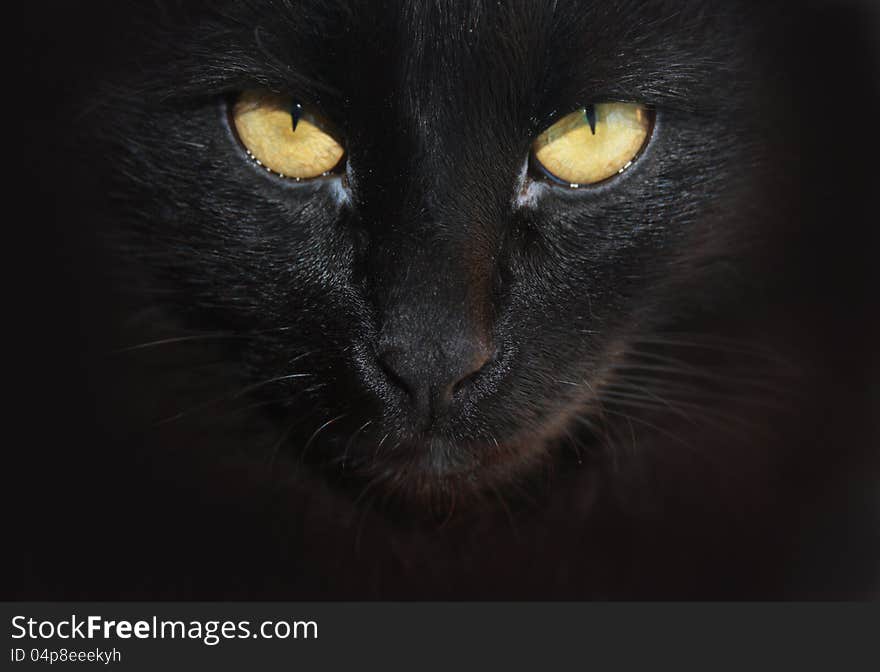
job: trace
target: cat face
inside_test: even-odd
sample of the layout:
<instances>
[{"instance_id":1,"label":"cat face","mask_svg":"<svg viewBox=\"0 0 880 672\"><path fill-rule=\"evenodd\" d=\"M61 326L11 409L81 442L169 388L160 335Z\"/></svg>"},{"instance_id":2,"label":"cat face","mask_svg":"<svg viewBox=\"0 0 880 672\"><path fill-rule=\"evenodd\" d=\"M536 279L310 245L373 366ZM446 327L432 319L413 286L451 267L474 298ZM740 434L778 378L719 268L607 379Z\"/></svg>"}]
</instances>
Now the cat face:
<instances>
[{"instance_id":1,"label":"cat face","mask_svg":"<svg viewBox=\"0 0 880 672\"><path fill-rule=\"evenodd\" d=\"M588 447L604 425L624 422L606 411L627 392L619 386L633 357L654 356L678 334L693 343L740 313L755 265L754 245L772 250L785 200L784 138L763 73L756 29L741 25L734 7L704 12L700 3L631 2L527 3L302 3L254 2L180 18L179 25L149 37L164 47L138 71L137 94L125 93L101 134L112 144L112 179L124 195L113 225L126 232L126 258L144 270L166 309L192 329L238 337L229 354L244 389L267 403L263 408L288 432L289 449L341 484L369 482L406 502L428 509L510 486L562 461L566 441ZM567 115L613 102L640 106L649 120L645 138L626 170L578 188L547 175L534 154L535 138ZM271 92L324 119L345 155L328 174L297 181L254 159L235 123L235 105L246 91Z\"/></svg>"}]
</instances>

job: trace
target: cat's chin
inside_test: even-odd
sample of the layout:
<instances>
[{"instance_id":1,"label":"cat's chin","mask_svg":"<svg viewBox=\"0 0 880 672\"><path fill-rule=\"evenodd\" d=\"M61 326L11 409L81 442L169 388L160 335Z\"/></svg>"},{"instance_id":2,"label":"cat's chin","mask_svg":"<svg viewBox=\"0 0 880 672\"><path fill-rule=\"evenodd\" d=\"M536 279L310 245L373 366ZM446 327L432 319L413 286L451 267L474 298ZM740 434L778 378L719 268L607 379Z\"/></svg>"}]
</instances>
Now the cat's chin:
<instances>
[{"instance_id":1,"label":"cat's chin","mask_svg":"<svg viewBox=\"0 0 880 672\"><path fill-rule=\"evenodd\" d=\"M382 445L366 441L357 445L346 445L349 455L346 459L339 458L313 464L331 484L346 491L359 503L402 513L410 520L439 521L490 505L494 506L541 483L558 456L554 441L533 435L506 442L478 442L454 443L437 439L408 440Z\"/></svg>"}]
</instances>

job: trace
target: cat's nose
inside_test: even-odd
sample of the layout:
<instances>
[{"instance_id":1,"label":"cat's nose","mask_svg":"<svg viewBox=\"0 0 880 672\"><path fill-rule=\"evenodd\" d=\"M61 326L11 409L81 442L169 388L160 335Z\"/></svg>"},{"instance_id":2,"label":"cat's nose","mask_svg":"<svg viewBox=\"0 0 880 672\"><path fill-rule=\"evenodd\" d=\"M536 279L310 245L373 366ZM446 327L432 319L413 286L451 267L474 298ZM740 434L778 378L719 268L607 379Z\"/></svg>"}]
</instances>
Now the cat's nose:
<instances>
[{"instance_id":1,"label":"cat's nose","mask_svg":"<svg viewBox=\"0 0 880 672\"><path fill-rule=\"evenodd\" d=\"M379 365L390 384L405 393L407 404L415 422L422 429L427 429L437 420L446 414L453 402L468 395L478 377L493 357L493 351L487 344L477 340L468 340L443 347L425 348L390 348L381 353L378 359Z\"/></svg>"}]
</instances>

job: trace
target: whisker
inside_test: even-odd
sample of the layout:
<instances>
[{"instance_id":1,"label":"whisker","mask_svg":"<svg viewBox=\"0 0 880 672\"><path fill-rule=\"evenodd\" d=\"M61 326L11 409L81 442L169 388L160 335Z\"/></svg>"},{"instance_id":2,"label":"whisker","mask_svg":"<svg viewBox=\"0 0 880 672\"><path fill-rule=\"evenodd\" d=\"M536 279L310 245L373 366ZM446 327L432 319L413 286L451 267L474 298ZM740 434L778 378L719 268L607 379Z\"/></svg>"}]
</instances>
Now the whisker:
<instances>
[{"instance_id":1,"label":"whisker","mask_svg":"<svg viewBox=\"0 0 880 672\"><path fill-rule=\"evenodd\" d=\"M652 336L646 335L635 338L628 346L635 346L639 344L655 346L666 346L686 348L693 350L706 350L726 354L736 354L750 356L754 358L783 365L792 369L798 369L796 363L786 357L779 351L766 344L742 339L728 338L715 335L682 333L678 334L670 333L669 336L662 334Z\"/></svg>"},{"instance_id":2,"label":"whisker","mask_svg":"<svg viewBox=\"0 0 880 672\"><path fill-rule=\"evenodd\" d=\"M489 488L501 507L505 514L514 538L517 542L521 542L521 535L519 530L516 525L515 518L505 498L494 485L489 484Z\"/></svg>"},{"instance_id":3,"label":"whisker","mask_svg":"<svg viewBox=\"0 0 880 672\"><path fill-rule=\"evenodd\" d=\"M165 418L159 420L154 423L155 427L178 421L223 403L224 402L232 402L240 399L250 392L261 387L280 380L304 377L313 377L314 374L290 374L249 385L232 394L226 394L200 403L190 408ZM302 393L306 393L311 390L303 390Z\"/></svg>"},{"instance_id":4,"label":"whisker","mask_svg":"<svg viewBox=\"0 0 880 672\"><path fill-rule=\"evenodd\" d=\"M370 491L376 487L376 485L385 479L385 474L378 474L370 479L364 486L361 491L355 499L352 506L357 509L359 504L364 500Z\"/></svg>"},{"instance_id":5,"label":"whisker","mask_svg":"<svg viewBox=\"0 0 880 672\"><path fill-rule=\"evenodd\" d=\"M236 339L251 339L268 334L295 330L296 326L286 325L285 326L271 327L247 331L222 331L197 334L188 334L149 341L110 350L107 354L119 354L167 345L213 340ZM321 351L332 352L346 352L351 346L329 347L324 346ZM306 354L312 354L318 351L311 351Z\"/></svg>"},{"instance_id":6,"label":"whisker","mask_svg":"<svg viewBox=\"0 0 880 672\"><path fill-rule=\"evenodd\" d=\"M647 376L639 376L627 375L602 387L603 391L639 391L647 389L659 394L663 393L678 403L691 404L698 408L706 407L705 400L721 402L735 402L741 405L777 410L787 410L793 406L780 395L788 391L783 388L754 388L746 390L727 390L711 389L701 385L690 385L685 382Z\"/></svg>"},{"instance_id":7,"label":"whisker","mask_svg":"<svg viewBox=\"0 0 880 672\"><path fill-rule=\"evenodd\" d=\"M297 418L287 425L273 444L269 451L269 454L267 460L267 468L270 475L274 472L274 467L281 447L296 427L301 424L303 420L301 418Z\"/></svg>"},{"instance_id":8,"label":"whisker","mask_svg":"<svg viewBox=\"0 0 880 672\"><path fill-rule=\"evenodd\" d=\"M678 411L669 401L658 396L646 388L641 386L637 388L632 387L628 388L633 392L625 391L616 391L614 385L609 385L602 389L604 398L628 399L648 401L650 400L655 401L665 407L672 411L681 414L686 420L693 421L689 416Z\"/></svg>"},{"instance_id":9,"label":"whisker","mask_svg":"<svg viewBox=\"0 0 880 672\"><path fill-rule=\"evenodd\" d=\"M366 428L374 422L371 420L367 420L364 424L359 427L351 436L346 443L343 453L339 461L344 469L348 458L349 450L358 435Z\"/></svg>"},{"instance_id":10,"label":"whisker","mask_svg":"<svg viewBox=\"0 0 880 672\"><path fill-rule=\"evenodd\" d=\"M705 416L706 414L737 421L741 417L737 414L727 414L720 411L715 407L693 401L688 401L676 399L662 398L656 395L648 396L633 388L621 388L626 391L618 391L613 389L603 392L604 396L615 403L627 403L633 407L638 407L650 410L669 410L685 419L697 424L693 416L685 413L683 409L687 409L698 412Z\"/></svg>"},{"instance_id":11,"label":"whisker","mask_svg":"<svg viewBox=\"0 0 880 672\"><path fill-rule=\"evenodd\" d=\"M615 416L630 420L650 428L663 434L673 440L689 449L693 447L680 437L657 425L646 420L621 412L611 410L606 408L604 412Z\"/></svg>"},{"instance_id":12,"label":"whisker","mask_svg":"<svg viewBox=\"0 0 880 672\"><path fill-rule=\"evenodd\" d=\"M700 424L729 432L736 427L746 427L752 430L759 430L763 427L744 416L730 413L725 413L713 408L676 402L680 405L699 411L699 421L681 411L673 411L678 415L690 421L695 425L699 426ZM660 408L654 400L648 399L641 399L637 397L631 399L621 396L613 396L609 401L616 407L624 407L644 411L655 411L664 410L665 406Z\"/></svg>"},{"instance_id":13,"label":"whisker","mask_svg":"<svg viewBox=\"0 0 880 672\"><path fill-rule=\"evenodd\" d=\"M308 451L321 432L334 423L348 416L346 412L327 421L314 431L305 444L300 453L301 459L304 459Z\"/></svg>"},{"instance_id":14,"label":"whisker","mask_svg":"<svg viewBox=\"0 0 880 672\"><path fill-rule=\"evenodd\" d=\"M613 365L610 370L623 372L632 371L641 371L649 373L668 374L681 378L688 377L696 378L702 381L721 382L728 384L736 384L758 388L764 388L770 390L775 390L782 386L784 381L780 379L778 386L772 386L772 378L756 375L752 377L735 376L708 369L700 369L689 366L669 366L634 363L626 363ZM654 378L660 380L659 376Z\"/></svg>"},{"instance_id":15,"label":"whisker","mask_svg":"<svg viewBox=\"0 0 880 672\"><path fill-rule=\"evenodd\" d=\"M248 336L234 333L224 332L217 332L217 333L183 336L162 339L133 345L111 350L108 354L119 354L171 344L209 340L244 338L248 338Z\"/></svg>"},{"instance_id":16,"label":"whisker","mask_svg":"<svg viewBox=\"0 0 880 672\"><path fill-rule=\"evenodd\" d=\"M273 383L293 379L311 377L313 377L317 374L305 373L293 373L275 377L247 386L235 394L232 398L239 398L255 390Z\"/></svg>"}]
</instances>

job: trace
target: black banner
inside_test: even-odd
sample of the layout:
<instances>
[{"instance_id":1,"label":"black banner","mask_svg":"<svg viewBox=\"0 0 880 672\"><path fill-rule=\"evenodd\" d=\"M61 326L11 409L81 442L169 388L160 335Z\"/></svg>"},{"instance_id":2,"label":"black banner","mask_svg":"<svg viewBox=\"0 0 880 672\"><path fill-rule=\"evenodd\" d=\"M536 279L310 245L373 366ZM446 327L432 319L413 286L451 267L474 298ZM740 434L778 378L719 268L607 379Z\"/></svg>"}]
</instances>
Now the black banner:
<instances>
[{"instance_id":1,"label":"black banner","mask_svg":"<svg viewBox=\"0 0 880 672\"><path fill-rule=\"evenodd\" d=\"M827 669L875 669L880 657L875 643L879 612L877 604L725 604L429 603L33 603L3 603L6 634L5 669L58 668L144 670L198 669L225 670L339 669L352 665L408 670L437 667L499 669L615 669L662 663L704 669L742 665L788 669L801 662Z\"/></svg>"}]
</instances>

